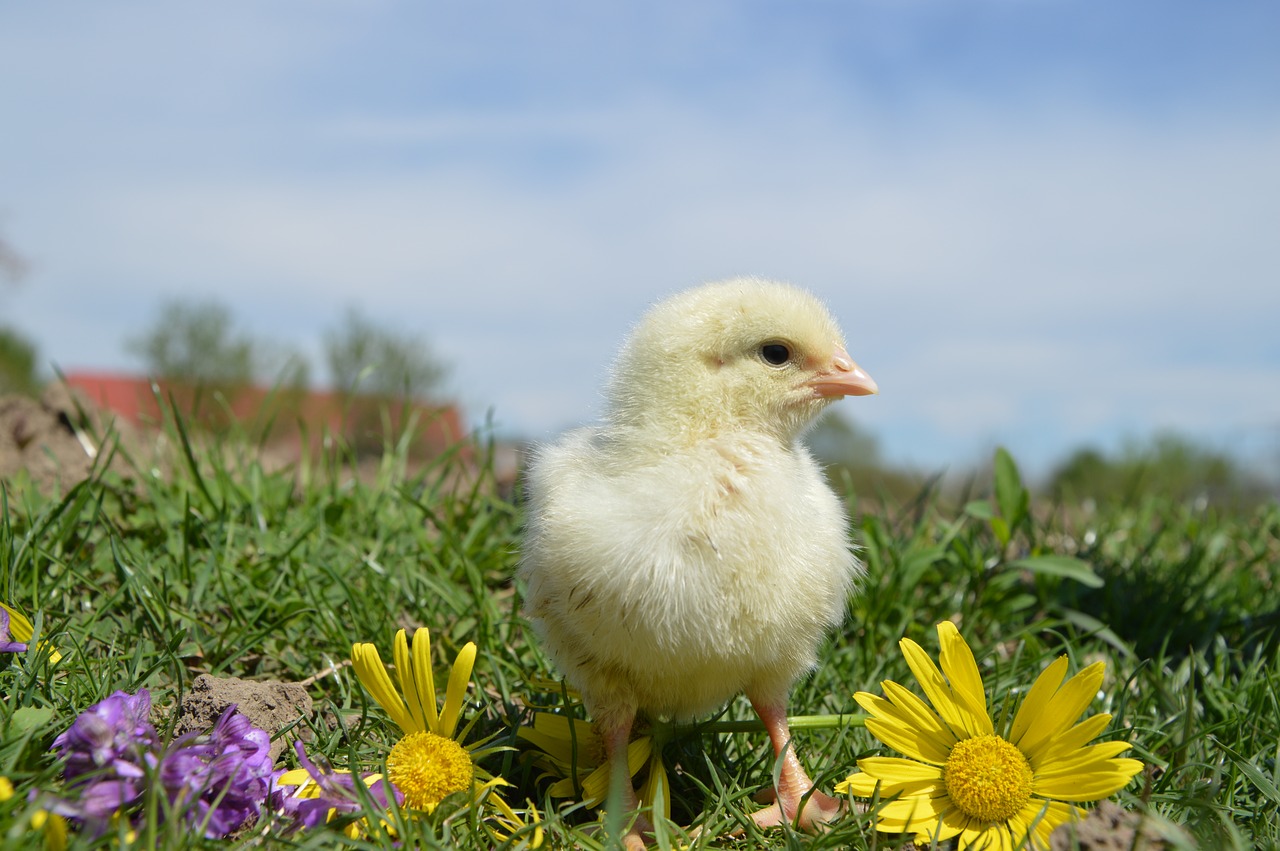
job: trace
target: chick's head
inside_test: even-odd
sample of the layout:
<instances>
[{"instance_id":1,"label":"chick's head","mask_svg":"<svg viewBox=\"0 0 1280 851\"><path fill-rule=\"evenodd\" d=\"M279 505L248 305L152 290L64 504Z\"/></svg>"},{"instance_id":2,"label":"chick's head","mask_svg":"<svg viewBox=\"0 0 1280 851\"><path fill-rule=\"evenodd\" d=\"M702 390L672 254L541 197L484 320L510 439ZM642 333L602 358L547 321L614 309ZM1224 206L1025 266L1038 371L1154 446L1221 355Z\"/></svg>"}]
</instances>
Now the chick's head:
<instances>
[{"instance_id":1,"label":"chick's head","mask_svg":"<svg viewBox=\"0 0 1280 851\"><path fill-rule=\"evenodd\" d=\"M616 429L631 430L680 442L697 440L732 430L748 430L772 435L787 443L794 439L827 404L842 396L877 393L876 383L848 356L842 333L823 304L807 292L785 284L750 278L741 278L706 285L678 294L656 305L642 318L619 355L608 390L609 420Z\"/></svg>"}]
</instances>

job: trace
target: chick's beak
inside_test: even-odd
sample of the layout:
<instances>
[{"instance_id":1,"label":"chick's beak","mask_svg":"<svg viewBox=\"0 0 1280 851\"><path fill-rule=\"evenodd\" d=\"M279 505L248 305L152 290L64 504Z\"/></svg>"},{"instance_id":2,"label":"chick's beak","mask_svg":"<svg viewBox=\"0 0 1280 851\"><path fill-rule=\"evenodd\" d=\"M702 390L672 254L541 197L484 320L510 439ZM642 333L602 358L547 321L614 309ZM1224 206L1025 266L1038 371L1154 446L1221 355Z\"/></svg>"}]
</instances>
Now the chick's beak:
<instances>
[{"instance_id":1,"label":"chick's beak","mask_svg":"<svg viewBox=\"0 0 1280 851\"><path fill-rule=\"evenodd\" d=\"M820 371L817 376L806 383L818 396L827 397L858 396L878 394L878 385L869 375L854 362L842 346L838 346L829 364Z\"/></svg>"}]
</instances>

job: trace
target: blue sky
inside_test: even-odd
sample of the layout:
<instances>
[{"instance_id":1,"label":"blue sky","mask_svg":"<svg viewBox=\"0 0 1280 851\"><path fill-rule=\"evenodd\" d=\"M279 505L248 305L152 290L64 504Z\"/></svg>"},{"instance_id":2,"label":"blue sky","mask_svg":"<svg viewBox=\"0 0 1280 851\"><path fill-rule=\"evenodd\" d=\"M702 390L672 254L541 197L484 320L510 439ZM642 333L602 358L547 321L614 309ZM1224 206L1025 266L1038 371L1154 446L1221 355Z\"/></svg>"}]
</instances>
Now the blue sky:
<instances>
[{"instance_id":1,"label":"blue sky","mask_svg":"<svg viewBox=\"0 0 1280 851\"><path fill-rule=\"evenodd\" d=\"M855 0L792 3L376 2L70 3L0 5L0 233L30 261L30 274L0 291L0 310L62 368L135 367L122 342L146 327L162 297L221 298L252 331L320 358L321 335L353 303L378 321L422 335L453 367L448 388L478 423L490 408L502 432L541 439L599 414L599 386L618 342L648 303L703 280L748 273L794 281L824 297L846 329L851 353L882 385L881 397L844 401L841 410L877 433L889 458L929 468L975 464L1001 442L1038 470L1085 442L1105 447L1168 428L1262 459L1275 459L1280 419L1280 3L1060 2L1048 0Z\"/></svg>"}]
</instances>

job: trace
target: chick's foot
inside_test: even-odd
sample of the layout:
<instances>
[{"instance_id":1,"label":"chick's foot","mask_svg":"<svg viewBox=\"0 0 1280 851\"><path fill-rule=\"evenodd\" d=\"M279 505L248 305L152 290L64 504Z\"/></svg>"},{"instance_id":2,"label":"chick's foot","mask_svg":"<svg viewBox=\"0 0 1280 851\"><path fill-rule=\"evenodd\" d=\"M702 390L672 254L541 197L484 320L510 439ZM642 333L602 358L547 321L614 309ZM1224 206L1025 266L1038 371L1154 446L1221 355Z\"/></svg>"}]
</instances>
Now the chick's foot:
<instances>
[{"instance_id":1,"label":"chick's foot","mask_svg":"<svg viewBox=\"0 0 1280 851\"><path fill-rule=\"evenodd\" d=\"M834 821L843 814L845 807L841 799L834 798L816 789L795 753L787 720L785 698L763 697L749 693L752 704L769 734L776 758L780 761L777 785L774 794L774 803L752 815L753 822L762 827L776 826L784 823L796 825L808 831L820 830L824 824Z\"/></svg>"},{"instance_id":2,"label":"chick's foot","mask_svg":"<svg viewBox=\"0 0 1280 851\"><path fill-rule=\"evenodd\" d=\"M631 782L627 764L629 739L634 717L634 708L622 707L608 715L609 720L601 722L602 736L611 773L610 781L611 789L617 790L622 812L632 818L629 829L619 838L624 851L645 851L648 843L646 837L652 837L653 827L649 818L639 811L639 801Z\"/></svg>"},{"instance_id":3,"label":"chick's foot","mask_svg":"<svg viewBox=\"0 0 1280 851\"><path fill-rule=\"evenodd\" d=\"M648 846L647 838L652 836L652 828L647 825L647 820L638 819L622 838L622 845L625 851L645 851Z\"/></svg>"},{"instance_id":4,"label":"chick's foot","mask_svg":"<svg viewBox=\"0 0 1280 851\"><path fill-rule=\"evenodd\" d=\"M808 832L819 832L829 823L834 822L844 814L845 802L814 789L807 797L803 794L781 797L772 804L753 813L751 817L756 825L763 828L779 826L785 824L797 826Z\"/></svg>"}]
</instances>

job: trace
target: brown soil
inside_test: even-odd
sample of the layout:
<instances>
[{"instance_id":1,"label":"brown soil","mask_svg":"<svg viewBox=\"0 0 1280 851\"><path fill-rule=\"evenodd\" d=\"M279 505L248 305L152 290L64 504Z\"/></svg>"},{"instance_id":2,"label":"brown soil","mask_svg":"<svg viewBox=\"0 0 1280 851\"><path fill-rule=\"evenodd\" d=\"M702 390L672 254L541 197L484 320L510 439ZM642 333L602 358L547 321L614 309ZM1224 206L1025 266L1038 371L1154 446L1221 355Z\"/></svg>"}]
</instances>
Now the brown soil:
<instances>
[{"instance_id":1,"label":"brown soil","mask_svg":"<svg viewBox=\"0 0 1280 851\"><path fill-rule=\"evenodd\" d=\"M1052 833L1051 842L1052 851L1130 851L1156 851L1170 847L1155 826L1145 823L1140 814L1128 812L1111 801L1102 801L1091 810L1086 818L1076 825L1065 824Z\"/></svg>"},{"instance_id":2,"label":"brown soil","mask_svg":"<svg viewBox=\"0 0 1280 851\"><path fill-rule=\"evenodd\" d=\"M155 451L147 451L147 439L129 424L106 415L59 384L53 384L37 399L16 395L0 396L0 484L13 479L24 470L41 494L63 494L90 475L96 464L107 464L112 469L127 475L130 465L117 450L122 449L139 462Z\"/></svg>"},{"instance_id":3,"label":"brown soil","mask_svg":"<svg viewBox=\"0 0 1280 851\"><path fill-rule=\"evenodd\" d=\"M175 727L175 736L192 731L205 731L211 728L228 706L233 704L256 726L266 731L273 738L270 751L273 764L278 759L283 749L296 738L308 739L306 724L296 725L285 736L276 738L281 731L312 715L313 703L305 688L296 683L246 681L235 678L217 678L203 673L195 679L190 690L182 698L180 715Z\"/></svg>"}]
</instances>

